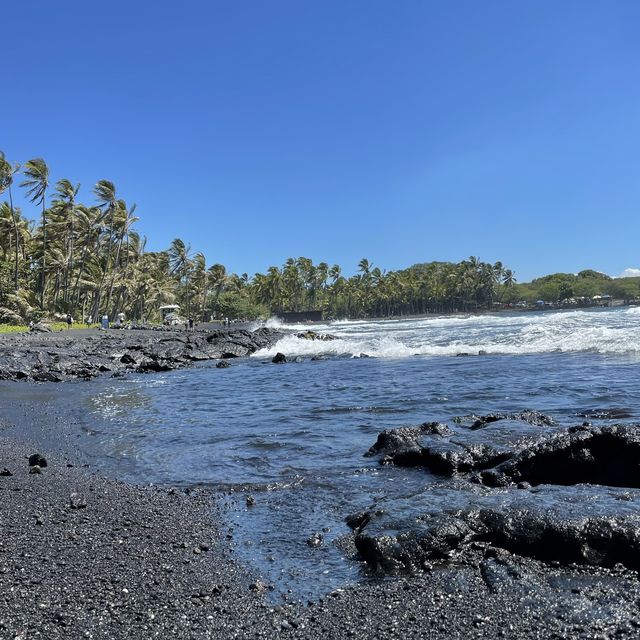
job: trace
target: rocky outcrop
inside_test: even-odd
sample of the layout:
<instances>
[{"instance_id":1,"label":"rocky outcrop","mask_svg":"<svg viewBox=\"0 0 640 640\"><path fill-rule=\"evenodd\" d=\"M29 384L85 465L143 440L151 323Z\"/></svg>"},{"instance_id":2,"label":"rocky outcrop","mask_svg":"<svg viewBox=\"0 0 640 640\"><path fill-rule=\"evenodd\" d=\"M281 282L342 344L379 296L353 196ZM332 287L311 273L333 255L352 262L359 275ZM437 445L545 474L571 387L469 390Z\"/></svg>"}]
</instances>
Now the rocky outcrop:
<instances>
[{"instance_id":1,"label":"rocky outcrop","mask_svg":"<svg viewBox=\"0 0 640 640\"><path fill-rule=\"evenodd\" d=\"M509 484L526 482L534 486L542 484L572 485L582 483L598 484L611 486L640 488L640 427L630 425L613 425L595 428L585 426L572 428L552 435L531 446L526 448L494 468L484 471L480 475L482 482L489 486L504 486Z\"/></svg>"},{"instance_id":2,"label":"rocky outcrop","mask_svg":"<svg viewBox=\"0 0 640 640\"><path fill-rule=\"evenodd\" d=\"M324 334L315 332L311 330L307 330L307 331L296 334L298 338L307 340L331 341L336 339L336 337L330 334Z\"/></svg>"},{"instance_id":3,"label":"rocky outcrop","mask_svg":"<svg viewBox=\"0 0 640 640\"><path fill-rule=\"evenodd\" d=\"M188 332L164 327L162 331L136 330L114 330L68 331L44 334L13 334L0 338L0 379L57 382L72 378L91 378L102 374L121 375L127 371L144 372L167 371L188 366L193 362L221 358L243 357L276 343L285 333L264 327L253 331L243 328L220 329L208 332Z\"/></svg>"},{"instance_id":4,"label":"rocky outcrop","mask_svg":"<svg viewBox=\"0 0 640 640\"><path fill-rule=\"evenodd\" d=\"M513 420L527 423L527 424L539 426L554 426L556 423L552 417L538 411L526 410L521 412L511 413L493 413L482 416L471 415L467 416L460 416L453 419L454 423L467 426L473 430L479 429L484 427L488 424L501 420Z\"/></svg>"},{"instance_id":5,"label":"rocky outcrop","mask_svg":"<svg viewBox=\"0 0 640 640\"><path fill-rule=\"evenodd\" d=\"M378 440L365 455L381 455L381 464L393 464L399 466L409 466L424 467L433 473L447 476L490 468L506 460L544 436L544 431L540 429L538 421L525 421L520 418L523 414L514 414L483 422L481 429L474 428L453 430L443 423L425 423L418 427L406 427L384 431L378 436Z\"/></svg>"},{"instance_id":6,"label":"rocky outcrop","mask_svg":"<svg viewBox=\"0 0 640 640\"><path fill-rule=\"evenodd\" d=\"M640 425L579 426L566 428L550 428L549 421L532 412L504 416L466 417L462 426L454 430L437 423L384 431L366 455L380 455L382 463L427 467L433 473L449 476L467 473L433 485L388 509L360 512L347 518L347 523L354 531L354 543L362 558L375 570L390 573L421 570L435 560L456 557L477 544L489 545L541 560L612 567L619 562L632 569L640 569Z\"/></svg>"},{"instance_id":7,"label":"rocky outcrop","mask_svg":"<svg viewBox=\"0 0 640 640\"><path fill-rule=\"evenodd\" d=\"M356 530L355 544L360 554L372 569L387 573L422 571L426 563L455 557L473 545L482 543L541 560L612 567L619 562L633 569L640 569L640 492L604 487L583 486L569 490L562 487L547 486L531 491L508 490L465 494L468 507L458 510L450 509L399 520L393 519L392 514L379 513L367 519L358 514L365 524ZM435 489L433 499L436 504L442 498Z\"/></svg>"}]
</instances>

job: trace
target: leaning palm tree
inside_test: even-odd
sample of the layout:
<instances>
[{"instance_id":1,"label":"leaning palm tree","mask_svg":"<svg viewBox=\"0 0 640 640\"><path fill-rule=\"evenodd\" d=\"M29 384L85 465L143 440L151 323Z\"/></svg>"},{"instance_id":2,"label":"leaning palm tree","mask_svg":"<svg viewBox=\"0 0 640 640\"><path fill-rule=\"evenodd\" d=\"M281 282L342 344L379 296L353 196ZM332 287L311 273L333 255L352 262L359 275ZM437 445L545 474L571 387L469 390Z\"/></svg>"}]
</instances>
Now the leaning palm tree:
<instances>
[{"instance_id":1,"label":"leaning palm tree","mask_svg":"<svg viewBox=\"0 0 640 640\"><path fill-rule=\"evenodd\" d=\"M179 281L184 280L184 284L186 296L186 311L188 318L190 315L189 273L191 266L191 261L190 257L191 245L186 245L181 239L177 238L172 241L168 251L170 271L172 275L177 275Z\"/></svg>"},{"instance_id":2,"label":"leaning palm tree","mask_svg":"<svg viewBox=\"0 0 640 640\"><path fill-rule=\"evenodd\" d=\"M54 200L51 206L51 212L58 227L65 256L62 281L63 293L63 301L66 306L69 302L70 284L71 277L74 266L75 234L75 222L77 205L76 198L81 184L74 185L68 179L61 179L56 183Z\"/></svg>"},{"instance_id":3,"label":"leaning palm tree","mask_svg":"<svg viewBox=\"0 0 640 640\"><path fill-rule=\"evenodd\" d=\"M49 170L45 161L41 158L35 158L27 162L22 170L25 178L20 186L25 187L30 201L35 204L41 205L42 209L42 257L41 272L40 295L40 304L41 310L44 310L44 301L46 278L46 193L49 182Z\"/></svg>"},{"instance_id":4,"label":"leaning palm tree","mask_svg":"<svg viewBox=\"0 0 640 640\"><path fill-rule=\"evenodd\" d=\"M13 165L7 161L4 152L0 151L0 194L7 190L9 198L9 205L15 241L14 248L14 289L17 294L19 290L19 259L20 237L17 218L13 204L12 193L13 175L21 169L19 164Z\"/></svg>"}]
</instances>

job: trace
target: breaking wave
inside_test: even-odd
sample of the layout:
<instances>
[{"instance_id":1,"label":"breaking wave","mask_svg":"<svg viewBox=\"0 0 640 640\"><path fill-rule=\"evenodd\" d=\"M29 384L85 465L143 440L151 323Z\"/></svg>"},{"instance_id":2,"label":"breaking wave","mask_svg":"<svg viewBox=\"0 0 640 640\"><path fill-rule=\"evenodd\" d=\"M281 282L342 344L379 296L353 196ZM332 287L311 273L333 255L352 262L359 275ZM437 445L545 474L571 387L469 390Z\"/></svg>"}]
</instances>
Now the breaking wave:
<instances>
[{"instance_id":1,"label":"breaking wave","mask_svg":"<svg viewBox=\"0 0 640 640\"><path fill-rule=\"evenodd\" d=\"M287 325L273 319L268 324L295 331L305 331L310 328L319 333L329 333L337 339L330 341L317 341L301 339L294 334L286 336L270 349L257 352L256 357L274 356L278 351L292 356L310 356L317 355L358 357L362 354L383 358L403 358L417 355L428 356L455 356L461 354L527 354L557 352L592 352L606 354L640 354L640 307L595 310L530 312L458 316L441 316L418 319L399 320L357 321L342 320L316 325Z\"/></svg>"}]
</instances>

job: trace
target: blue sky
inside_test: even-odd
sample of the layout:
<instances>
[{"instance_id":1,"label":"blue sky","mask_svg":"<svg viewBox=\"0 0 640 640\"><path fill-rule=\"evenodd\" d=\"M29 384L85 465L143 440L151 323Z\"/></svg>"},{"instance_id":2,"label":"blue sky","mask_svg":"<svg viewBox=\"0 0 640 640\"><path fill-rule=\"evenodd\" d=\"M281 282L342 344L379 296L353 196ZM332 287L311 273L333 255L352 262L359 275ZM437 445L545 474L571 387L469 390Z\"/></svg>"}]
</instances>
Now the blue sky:
<instances>
[{"instance_id":1,"label":"blue sky","mask_svg":"<svg viewBox=\"0 0 640 640\"><path fill-rule=\"evenodd\" d=\"M613 275L640 266L640 18L640 3L635 1L507 0L440 1L318 0L207 2L34 0L3 5L3 97L0 108L0 147L13 162L44 156L55 180L65 177L82 184L81 199L92 202L91 187L101 177L115 181L121 198L138 204L138 230L148 237L148 249L162 249L178 236L206 255L208 263L223 262L230 270L252 274L300 255L341 265L348 274L364 256L381 268L394 269L429 260L459 260L474 254L487 261L503 260L522 282L549 272L594 268Z\"/></svg>"}]
</instances>

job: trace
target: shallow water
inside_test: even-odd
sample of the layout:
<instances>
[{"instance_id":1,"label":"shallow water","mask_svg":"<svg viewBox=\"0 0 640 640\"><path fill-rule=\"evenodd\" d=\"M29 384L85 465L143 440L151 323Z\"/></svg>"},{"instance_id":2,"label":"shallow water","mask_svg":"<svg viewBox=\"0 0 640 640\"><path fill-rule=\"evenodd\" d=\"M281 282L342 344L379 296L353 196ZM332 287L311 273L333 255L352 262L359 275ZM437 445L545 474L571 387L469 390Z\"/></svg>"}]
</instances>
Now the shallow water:
<instances>
[{"instance_id":1,"label":"shallow water","mask_svg":"<svg viewBox=\"0 0 640 640\"><path fill-rule=\"evenodd\" d=\"M561 424L580 424L586 411L624 408L626 421L637 421L640 410L640 308L606 310L508 314L461 317L436 317L423 320L337 323L313 329L339 336L332 342L307 341L289 336L273 348L221 370L206 362L194 369L60 386L3 385L2 402L6 405L37 398L54 409L73 414L78 430L77 447L99 468L133 482L179 485L204 484L225 490L226 526L241 558L256 569L281 595L291 589L294 598L315 598L341 585L365 578L362 566L345 558L333 541L348 531L343 517L356 511L381 506L401 512L410 508L412 497L439 480L423 470L380 467L375 459L362 457L383 429L435 420L451 423L453 416L533 408L551 415ZM303 361L274 366L269 360L276 351L305 356ZM324 532L325 544L313 549L305 541L315 533ZM326 354L328 359L311 362L308 356ZM257 500L254 506L245 505L248 493ZM463 352L469 357L452 357Z\"/></svg>"}]
</instances>

